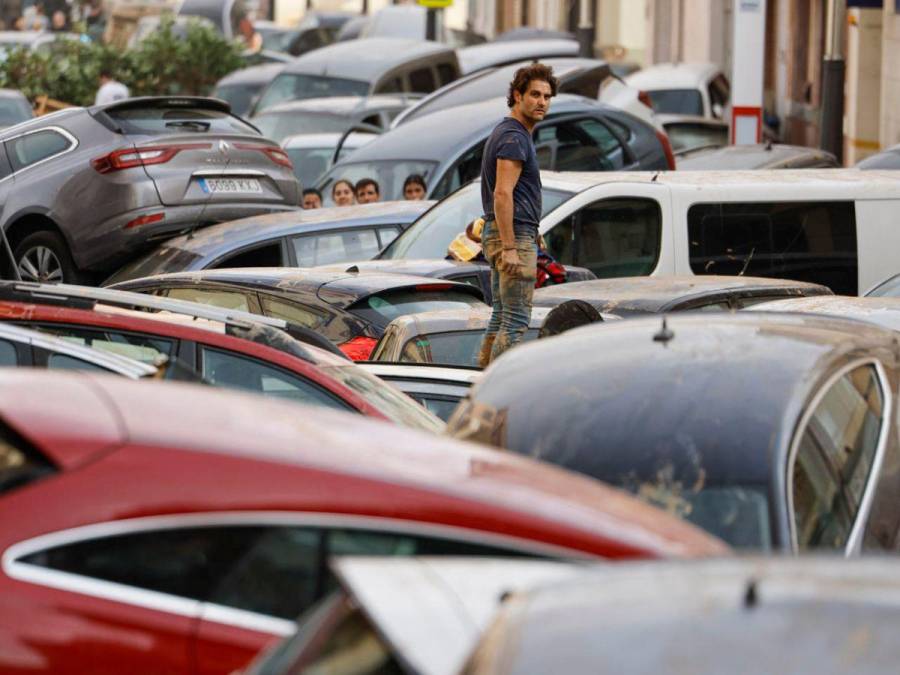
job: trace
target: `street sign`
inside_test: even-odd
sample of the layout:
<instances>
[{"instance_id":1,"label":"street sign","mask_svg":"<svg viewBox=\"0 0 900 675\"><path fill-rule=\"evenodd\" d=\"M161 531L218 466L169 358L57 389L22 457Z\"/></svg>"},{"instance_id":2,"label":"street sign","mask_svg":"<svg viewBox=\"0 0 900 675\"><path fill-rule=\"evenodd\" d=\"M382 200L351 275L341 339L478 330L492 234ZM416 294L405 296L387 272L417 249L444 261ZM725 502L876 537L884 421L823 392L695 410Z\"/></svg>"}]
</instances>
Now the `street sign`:
<instances>
[{"instance_id":1,"label":"street sign","mask_svg":"<svg viewBox=\"0 0 900 675\"><path fill-rule=\"evenodd\" d=\"M424 7L429 8L445 8L449 7L453 4L453 0L417 0L417 4Z\"/></svg>"}]
</instances>

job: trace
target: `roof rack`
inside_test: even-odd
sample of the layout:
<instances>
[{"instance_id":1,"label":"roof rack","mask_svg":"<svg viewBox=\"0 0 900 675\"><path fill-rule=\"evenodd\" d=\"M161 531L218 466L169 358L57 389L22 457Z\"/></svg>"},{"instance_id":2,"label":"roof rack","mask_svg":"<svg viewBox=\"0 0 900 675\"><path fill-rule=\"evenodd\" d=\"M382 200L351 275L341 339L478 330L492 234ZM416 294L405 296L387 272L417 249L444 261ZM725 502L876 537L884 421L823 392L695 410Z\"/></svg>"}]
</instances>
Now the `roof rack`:
<instances>
[{"instance_id":1,"label":"roof rack","mask_svg":"<svg viewBox=\"0 0 900 675\"><path fill-rule=\"evenodd\" d=\"M310 362L316 361L297 341L316 344L308 335L309 331L281 319L191 302L132 292L65 284L51 284L17 281L0 281L0 299L6 300L58 304L92 310L97 303L129 309L138 309L152 311L163 311L193 318L221 322L230 334L261 343L292 354ZM294 340L285 340L288 335Z\"/></svg>"}]
</instances>

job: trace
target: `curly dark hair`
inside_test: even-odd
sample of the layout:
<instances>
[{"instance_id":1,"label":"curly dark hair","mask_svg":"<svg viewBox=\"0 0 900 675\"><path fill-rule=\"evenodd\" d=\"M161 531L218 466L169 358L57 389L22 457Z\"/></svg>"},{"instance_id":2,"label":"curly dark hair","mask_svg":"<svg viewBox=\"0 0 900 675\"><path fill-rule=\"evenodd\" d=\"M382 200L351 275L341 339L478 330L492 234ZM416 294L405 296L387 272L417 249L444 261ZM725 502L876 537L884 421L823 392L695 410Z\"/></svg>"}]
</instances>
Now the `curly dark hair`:
<instances>
[{"instance_id":1,"label":"curly dark hair","mask_svg":"<svg viewBox=\"0 0 900 675\"><path fill-rule=\"evenodd\" d=\"M553 74L552 67L538 62L528 65L517 70L509 86L507 101L508 107L512 108L515 103L514 92L518 91L522 96L526 93L529 83L534 80L539 80L547 82L550 86L552 96L556 96L558 89L558 80Z\"/></svg>"}]
</instances>

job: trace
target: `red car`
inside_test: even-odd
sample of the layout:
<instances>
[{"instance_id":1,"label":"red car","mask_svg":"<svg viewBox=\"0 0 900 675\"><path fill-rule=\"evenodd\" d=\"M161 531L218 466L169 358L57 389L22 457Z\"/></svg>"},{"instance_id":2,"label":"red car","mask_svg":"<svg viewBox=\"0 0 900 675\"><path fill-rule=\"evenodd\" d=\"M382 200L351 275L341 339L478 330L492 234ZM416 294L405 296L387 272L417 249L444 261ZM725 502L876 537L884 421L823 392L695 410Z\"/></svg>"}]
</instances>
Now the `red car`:
<instances>
[{"instance_id":1,"label":"red car","mask_svg":"<svg viewBox=\"0 0 900 675\"><path fill-rule=\"evenodd\" d=\"M66 374L10 369L0 373L0 473L0 668L3 672L228 674L277 637L293 633L296 617L335 586L325 564L331 555L536 555L563 558L641 558L718 555L728 551L718 540L603 484L519 457L342 413L303 407L181 383L142 383L88 373Z\"/></svg>"},{"instance_id":2,"label":"red car","mask_svg":"<svg viewBox=\"0 0 900 675\"><path fill-rule=\"evenodd\" d=\"M65 304L48 305L0 300L0 321L9 321L76 341L89 347L112 352L153 364L162 357L175 366L167 369L167 379L201 378L211 385L243 390L314 405L353 411L366 415L436 432L442 430L443 423L412 400L381 380L344 359L309 345L302 344L268 326L254 325L249 330L276 335L263 340L263 335L256 335L257 341L234 336L250 334L227 324L171 314L151 314L98 305L91 309L81 309ZM277 342L282 349L272 347Z\"/></svg>"}]
</instances>

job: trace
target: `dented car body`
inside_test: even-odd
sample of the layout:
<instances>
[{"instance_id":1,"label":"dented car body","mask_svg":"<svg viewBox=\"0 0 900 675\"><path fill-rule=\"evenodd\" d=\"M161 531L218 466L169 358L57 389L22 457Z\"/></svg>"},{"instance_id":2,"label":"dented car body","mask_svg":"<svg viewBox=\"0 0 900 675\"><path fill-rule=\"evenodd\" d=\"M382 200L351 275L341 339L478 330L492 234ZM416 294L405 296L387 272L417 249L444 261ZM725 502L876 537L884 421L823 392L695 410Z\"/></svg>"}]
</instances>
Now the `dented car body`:
<instances>
[{"instance_id":1,"label":"dented car body","mask_svg":"<svg viewBox=\"0 0 900 675\"><path fill-rule=\"evenodd\" d=\"M748 312L739 314L687 314L627 320L585 327L557 338L518 347L489 368L450 420L449 431L458 437L478 440L576 470L627 490L720 536L735 547L790 552L824 550L852 555L865 550L891 550L899 546L900 512L896 497L900 484L900 450L897 439L895 400L898 384L898 346L894 333L865 323L837 318ZM552 366L554 376L541 381L541 405L534 405L533 365Z\"/></svg>"}]
</instances>

